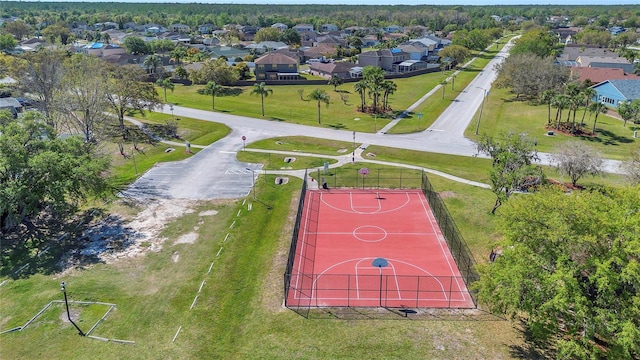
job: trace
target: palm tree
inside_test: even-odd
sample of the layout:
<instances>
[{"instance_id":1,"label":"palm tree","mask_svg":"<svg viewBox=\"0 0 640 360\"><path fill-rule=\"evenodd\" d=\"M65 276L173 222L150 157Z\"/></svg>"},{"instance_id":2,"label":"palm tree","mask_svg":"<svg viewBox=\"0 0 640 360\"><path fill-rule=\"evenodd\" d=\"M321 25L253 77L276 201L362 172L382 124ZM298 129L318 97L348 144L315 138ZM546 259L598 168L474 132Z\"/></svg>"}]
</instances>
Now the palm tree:
<instances>
[{"instance_id":1,"label":"palm tree","mask_svg":"<svg viewBox=\"0 0 640 360\"><path fill-rule=\"evenodd\" d=\"M591 105L591 101L597 96L597 93L595 89L589 87L584 89L583 88L582 92L584 96L584 105L585 107L581 121L581 127L584 126L584 120L589 107Z\"/></svg>"},{"instance_id":2,"label":"palm tree","mask_svg":"<svg viewBox=\"0 0 640 360\"><path fill-rule=\"evenodd\" d=\"M212 96L212 109L215 110L215 98L219 93L222 89L222 86L218 84L214 81L209 81L205 86L205 93L208 94Z\"/></svg>"},{"instance_id":3,"label":"palm tree","mask_svg":"<svg viewBox=\"0 0 640 360\"><path fill-rule=\"evenodd\" d=\"M553 98L552 103L553 106L557 107L556 118L555 117L556 122L556 126L559 130L560 127L560 123L562 118L562 111L569 106L569 102L570 100L568 96L564 94L558 94Z\"/></svg>"},{"instance_id":4,"label":"palm tree","mask_svg":"<svg viewBox=\"0 0 640 360\"><path fill-rule=\"evenodd\" d=\"M388 108L388 99L389 95L394 94L397 89L397 84L392 81L385 81L382 83L383 95L383 109L386 111Z\"/></svg>"},{"instance_id":5,"label":"palm tree","mask_svg":"<svg viewBox=\"0 0 640 360\"><path fill-rule=\"evenodd\" d=\"M337 91L337 87L343 84L343 78L336 74L333 74L330 79L329 78L328 84L333 86L334 87L334 91Z\"/></svg>"},{"instance_id":6,"label":"palm tree","mask_svg":"<svg viewBox=\"0 0 640 360\"><path fill-rule=\"evenodd\" d=\"M250 94L257 94L261 96L261 101L262 115L264 118L264 98L268 96L270 94L268 93L273 93L272 89L266 87L264 82L262 82L254 84L253 88Z\"/></svg>"},{"instance_id":7,"label":"palm tree","mask_svg":"<svg viewBox=\"0 0 640 360\"><path fill-rule=\"evenodd\" d=\"M365 108L365 99L367 87L366 82L363 80L356 82L354 85L354 91L360 95L361 103L361 105L360 110L364 112Z\"/></svg>"},{"instance_id":8,"label":"palm tree","mask_svg":"<svg viewBox=\"0 0 640 360\"><path fill-rule=\"evenodd\" d=\"M381 85L384 80L384 71L382 68L375 66L367 66L363 68L363 79L370 94L373 95L373 112L377 113L378 98L380 94L381 90Z\"/></svg>"},{"instance_id":9,"label":"palm tree","mask_svg":"<svg viewBox=\"0 0 640 360\"><path fill-rule=\"evenodd\" d=\"M316 89L310 93L309 98L313 100L317 101L318 113L318 123L321 124L320 111L322 101L323 102L328 106L330 101L330 97L329 96L324 90Z\"/></svg>"},{"instance_id":10,"label":"palm tree","mask_svg":"<svg viewBox=\"0 0 640 360\"><path fill-rule=\"evenodd\" d=\"M165 79L159 79L156 81L156 85L164 89L164 95L165 103L167 100L167 89L171 90L172 93L175 87L175 86L172 81L168 78L163 78Z\"/></svg>"},{"instance_id":11,"label":"palm tree","mask_svg":"<svg viewBox=\"0 0 640 360\"><path fill-rule=\"evenodd\" d=\"M551 117L550 119L551 111L551 107L553 98L558 94L555 90L546 90L541 94L541 98L540 101L548 105L548 123L546 124L550 125L551 123Z\"/></svg>"},{"instance_id":12,"label":"palm tree","mask_svg":"<svg viewBox=\"0 0 640 360\"><path fill-rule=\"evenodd\" d=\"M148 73L154 75L154 77L157 71L157 70L161 63L161 60L158 55L154 54L153 54L146 57L143 63Z\"/></svg>"},{"instance_id":13,"label":"palm tree","mask_svg":"<svg viewBox=\"0 0 640 360\"><path fill-rule=\"evenodd\" d=\"M593 126L592 133L594 133L595 134L598 115L601 113L606 113L607 109L604 103L597 101L589 105L589 108L588 108L591 113L595 113L594 123Z\"/></svg>"},{"instance_id":14,"label":"palm tree","mask_svg":"<svg viewBox=\"0 0 640 360\"><path fill-rule=\"evenodd\" d=\"M176 64L180 64L181 59L186 57L187 56L187 52L184 47L180 46L176 46L170 53L171 58Z\"/></svg>"},{"instance_id":15,"label":"palm tree","mask_svg":"<svg viewBox=\"0 0 640 360\"><path fill-rule=\"evenodd\" d=\"M442 90L442 99L444 99L445 95L445 87L448 82L445 80L441 81L440 83Z\"/></svg>"}]
</instances>

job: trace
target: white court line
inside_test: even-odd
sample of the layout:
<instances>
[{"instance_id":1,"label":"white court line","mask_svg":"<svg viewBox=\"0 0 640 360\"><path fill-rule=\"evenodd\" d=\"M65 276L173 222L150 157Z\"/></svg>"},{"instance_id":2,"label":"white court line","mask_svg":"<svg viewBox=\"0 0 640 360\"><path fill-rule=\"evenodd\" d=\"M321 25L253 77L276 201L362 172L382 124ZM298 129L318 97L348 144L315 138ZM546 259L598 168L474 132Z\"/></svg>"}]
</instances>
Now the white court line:
<instances>
[{"instance_id":1,"label":"white court line","mask_svg":"<svg viewBox=\"0 0 640 360\"><path fill-rule=\"evenodd\" d=\"M330 204L323 198L324 193L320 193L320 199L321 203L332 209L346 213L367 214L381 214L390 213L402 208L406 206L410 202L410 198L407 196L405 203L400 205L393 209L385 210L381 210L377 212L361 212L353 209L353 204L351 210L344 209ZM357 192L351 192L347 193L343 193L339 195L348 194L351 198L352 194L361 194ZM380 199L377 200L380 202Z\"/></svg>"},{"instance_id":2,"label":"white court line","mask_svg":"<svg viewBox=\"0 0 640 360\"><path fill-rule=\"evenodd\" d=\"M421 267L411 263L405 261L394 259L387 259L389 263L394 262L410 266L419 270L426 274L437 282L440 286L444 299L448 301L447 292L439 278L435 276L428 271ZM316 284L319 278L333 268L349 262L356 261L371 260L375 258L371 257L369 258L354 258L345 260L334 264L327 268L316 276L313 283L312 288L310 299L314 299L314 293L316 289ZM317 298L316 296L315 300L322 300L322 298ZM434 290L429 292L435 292ZM330 273L326 275L331 275Z\"/></svg>"},{"instance_id":3,"label":"white court line","mask_svg":"<svg viewBox=\"0 0 640 360\"><path fill-rule=\"evenodd\" d=\"M447 251L443 247L442 242L445 240L442 234L437 231L439 227L437 223L434 225L435 219L432 218L430 209L425 206L426 197L423 195L419 197L421 203L429 221L433 229L436 234L436 238L438 239L438 243L449 267L452 277L454 277L456 285L457 285L459 292L464 300L466 300L465 294L465 290L468 291L465 286L464 290L460 285L458 277L455 272L447 255ZM451 251L449 249L449 253L452 257Z\"/></svg>"}]
</instances>

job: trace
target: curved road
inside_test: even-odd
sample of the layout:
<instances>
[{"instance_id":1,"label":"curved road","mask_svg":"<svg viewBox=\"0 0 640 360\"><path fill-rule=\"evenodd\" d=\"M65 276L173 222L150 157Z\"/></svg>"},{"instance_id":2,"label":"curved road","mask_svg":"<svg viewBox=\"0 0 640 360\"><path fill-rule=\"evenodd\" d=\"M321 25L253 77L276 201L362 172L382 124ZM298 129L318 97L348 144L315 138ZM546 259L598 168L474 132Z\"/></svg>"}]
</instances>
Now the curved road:
<instances>
[{"instance_id":1,"label":"curved road","mask_svg":"<svg viewBox=\"0 0 640 360\"><path fill-rule=\"evenodd\" d=\"M237 162L235 154L243 149L243 136L250 142L278 136L297 136L302 135L350 142L354 140L354 132L272 121L175 106L172 113L177 116L187 117L222 123L230 127L232 131L230 135L205 148L192 157L179 162L163 163L149 170L125 191L123 195L141 198L173 198L196 199L234 198L247 196L262 165ZM364 146L375 145L438 153L466 156L477 156L474 142L464 137L464 131L474 119L476 113L496 76L495 65L506 57L511 46L510 41L438 118L427 130L418 133L391 135L384 133L385 129L374 134L368 133L355 133L355 141ZM606 165L607 171L616 173L617 163L609 160ZM541 154L541 164L550 164L549 154ZM162 110L169 113L168 104Z\"/></svg>"}]
</instances>

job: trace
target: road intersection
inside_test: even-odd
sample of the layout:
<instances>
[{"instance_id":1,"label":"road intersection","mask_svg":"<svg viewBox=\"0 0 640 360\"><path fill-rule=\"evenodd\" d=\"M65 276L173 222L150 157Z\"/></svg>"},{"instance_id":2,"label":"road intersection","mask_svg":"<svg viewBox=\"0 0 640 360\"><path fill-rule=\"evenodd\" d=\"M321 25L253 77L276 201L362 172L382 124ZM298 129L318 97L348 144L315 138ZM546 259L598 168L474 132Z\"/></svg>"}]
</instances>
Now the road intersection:
<instances>
[{"instance_id":1,"label":"road intersection","mask_svg":"<svg viewBox=\"0 0 640 360\"><path fill-rule=\"evenodd\" d=\"M232 131L228 136L205 148L192 157L179 162L159 164L148 171L131 185L124 193L139 198L194 199L239 198L249 194L261 165L240 162L236 160L236 153L243 150L243 135L250 142L273 137L292 136L306 136L350 142L355 140L363 149L370 145L375 145L436 153L466 156L483 156L476 153L475 143L464 136L464 131L474 120L478 121L475 115L496 77L495 66L507 56L512 43L508 43L488 64L484 69L460 94L426 131L408 134L386 134L387 130L401 119L396 119L376 133L356 133L349 131L279 122L182 107L173 105L174 116L186 117L222 123L230 127ZM607 161L605 165L607 172L617 172L618 165L617 161ZM551 164L551 159L549 154L540 154L540 164ZM169 112L168 105L162 111ZM407 111L418 106L414 104ZM418 100L423 102L426 96ZM357 160L364 160L359 156Z\"/></svg>"}]
</instances>

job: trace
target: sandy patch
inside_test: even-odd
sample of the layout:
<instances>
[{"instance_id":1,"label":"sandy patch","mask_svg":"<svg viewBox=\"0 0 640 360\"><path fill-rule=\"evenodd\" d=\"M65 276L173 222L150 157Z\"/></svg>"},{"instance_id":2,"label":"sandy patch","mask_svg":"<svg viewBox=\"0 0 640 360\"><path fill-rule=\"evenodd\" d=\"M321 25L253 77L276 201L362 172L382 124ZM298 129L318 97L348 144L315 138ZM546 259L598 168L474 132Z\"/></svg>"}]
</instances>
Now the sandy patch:
<instances>
[{"instance_id":1,"label":"sandy patch","mask_svg":"<svg viewBox=\"0 0 640 360\"><path fill-rule=\"evenodd\" d=\"M177 263L179 259L179 255L178 251L176 251L172 254L171 259L174 263Z\"/></svg>"},{"instance_id":2,"label":"sandy patch","mask_svg":"<svg viewBox=\"0 0 640 360\"><path fill-rule=\"evenodd\" d=\"M193 232L189 233L188 233L181 236L175 241L175 244L186 243L192 244L193 242L194 244L198 237L198 234Z\"/></svg>"},{"instance_id":3,"label":"sandy patch","mask_svg":"<svg viewBox=\"0 0 640 360\"><path fill-rule=\"evenodd\" d=\"M205 210L207 211L203 211L198 214L200 216L212 216L218 214L218 211L216 210Z\"/></svg>"},{"instance_id":4,"label":"sandy patch","mask_svg":"<svg viewBox=\"0 0 640 360\"><path fill-rule=\"evenodd\" d=\"M197 202L189 200L154 200L140 203L139 207L143 209L130 221L117 216L111 215L97 223L90 229L85 232L85 247L79 252L83 256L94 257L105 263L111 263L119 259L137 257L149 251L157 252L161 250L165 238L159 236L165 225L182 216L194 212L192 208Z\"/></svg>"}]
</instances>

